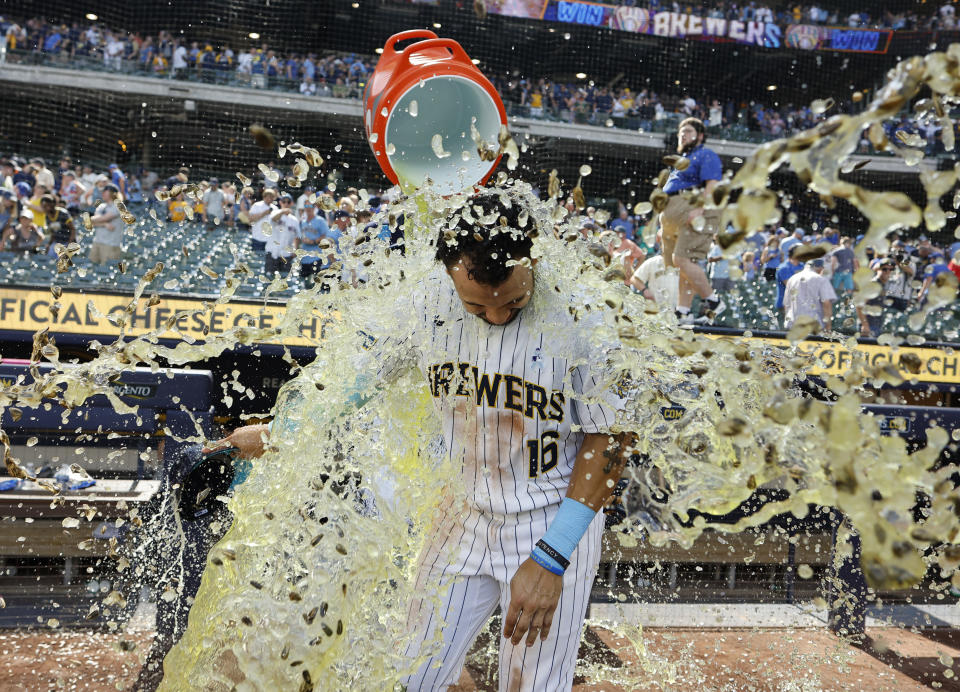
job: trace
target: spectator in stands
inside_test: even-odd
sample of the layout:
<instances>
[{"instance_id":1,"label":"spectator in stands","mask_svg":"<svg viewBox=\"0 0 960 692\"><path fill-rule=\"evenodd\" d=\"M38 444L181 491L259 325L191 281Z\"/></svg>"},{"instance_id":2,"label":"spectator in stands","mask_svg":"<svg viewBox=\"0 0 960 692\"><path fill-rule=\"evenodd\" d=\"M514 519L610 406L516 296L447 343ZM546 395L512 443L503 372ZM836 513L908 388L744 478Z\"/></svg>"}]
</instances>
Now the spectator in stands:
<instances>
[{"instance_id":1,"label":"spectator in stands","mask_svg":"<svg viewBox=\"0 0 960 692\"><path fill-rule=\"evenodd\" d=\"M768 240L761 253L760 260L760 264L762 268L762 276L765 281L772 282L776 280L776 272L780 265L783 257L780 247L781 238L777 235L773 235Z\"/></svg>"},{"instance_id":2,"label":"spectator in stands","mask_svg":"<svg viewBox=\"0 0 960 692\"><path fill-rule=\"evenodd\" d=\"M174 79L185 79L187 74L188 64L188 51L185 45L178 40L175 40L173 49L171 67L172 69L171 74Z\"/></svg>"},{"instance_id":3,"label":"spectator in stands","mask_svg":"<svg viewBox=\"0 0 960 692\"><path fill-rule=\"evenodd\" d=\"M249 215L252 207L255 202L253 196L254 192L253 188L249 186L244 186L241 191L236 206L236 219L238 227L244 229L249 229L251 223Z\"/></svg>"},{"instance_id":4,"label":"spectator in stands","mask_svg":"<svg viewBox=\"0 0 960 692\"><path fill-rule=\"evenodd\" d=\"M665 260L670 266L676 266L680 273L680 296L677 310L679 319L683 322L691 323L690 307L694 292L704 300L708 319L713 319L725 310L726 306L721 297L713 290L699 261L705 259L719 219L716 209L706 213L703 207L692 204L682 193L702 189L702 196L709 198L716 184L722 177L722 163L716 153L705 147L706 132L702 120L687 118L679 123L677 152L688 159L689 165L683 170L673 169L662 190L671 198L660 216Z\"/></svg>"},{"instance_id":5,"label":"spectator in stands","mask_svg":"<svg viewBox=\"0 0 960 692\"><path fill-rule=\"evenodd\" d=\"M220 187L219 180L215 178L211 178L207 187L202 197L203 204L202 221L208 231L221 224L225 215L225 205L224 194Z\"/></svg>"},{"instance_id":6,"label":"spectator in stands","mask_svg":"<svg viewBox=\"0 0 960 692\"><path fill-rule=\"evenodd\" d=\"M621 262L624 276L624 283L629 286L631 285L631 278L640 265L646 260L647 253L639 246L634 242L626 237L624 232L618 231L616 237L609 243L607 248L611 255L613 263Z\"/></svg>"},{"instance_id":7,"label":"spectator in stands","mask_svg":"<svg viewBox=\"0 0 960 692\"><path fill-rule=\"evenodd\" d=\"M226 181L219 186L223 195L224 220L225 224L228 228L233 228L235 221L235 210L237 199L237 192L236 187L232 182Z\"/></svg>"},{"instance_id":8,"label":"spectator in stands","mask_svg":"<svg viewBox=\"0 0 960 692\"><path fill-rule=\"evenodd\" d=\"M838 298L829 280L823 276L824 262L822 257L808 262L802 270L789 278L786 284L784 300L785 312L785 328L791 329L800 317L805 316L816 318L821 328L832 331L832 304Z\"/></svg>"},{"instance_id":9,"label":"spectator in stands","mask_svg":"<svg viewBox=\"0 0 960 692\"><path fill-rule=\"evenodd\" d=\"M120 168L118 164L113 163L109 165L108 170L112 184L119 190L120 198L121 200L125 200L128 194L127 187L127 180L125 175Z\"/></svg>"},{"instance_id":10,"label":"spectator in stands","mask_svg":"<svg viewBox=\"0 0 960 692\"><path fill-rule=\"evenodd\" d=\"M950 261L948 264L948 269L953 272L960 282L960 247L959 247L954 250ZM959 243L954 245L960 245Z\"/></svg>"},{"instance_id":11,"label":"spectator in stands","mask_svg":"<svg viewBox=\"0 0 960 692\"><path fill-rule=\"evenodd\" d=\"M38 183L34 187L33 192L33 196L28 199L23 201L28 208L33 212L33 220L39 229L45 228L46 224L45 212L41 203L41 199L50 192L48 189Z\"/></svg>"},{"instance_id":12,"label":"spectator in stands","mask_svg":"<svg viewBox=\"0 0 960 692\"><path fill-rule=\"evenodd\" d=\"M85 189L77 180L75 173L68 170L63 173L61 177L61 185L59 189L59 196L69 213L74 216L80 214L82 201Z\"/></svg>"},{"instance_id":13,"label":"spectator in stands","mask_svg":"<svg viewBox=\"0 0 960 692\"><path fill-rule=\"evenodd\" d=\"M65 246L70 243L76 241L76 229L72 218L67 210L56 205L55 198L51 195L45 195L41 198L41 202L46 220L46 224L43 230L47 240L46 250L49 255L56 256L54 246L59 243Z\"/></svg>"},{"instance_id":14,"label":"spectator in stands","mask_svg":"<svg viewBox=\"0 0 960 692\"><path fill-rule=\"evenodd\" d=\"M853 241L848 235L841 239L839 247L829 253L828 258L833 270L832 277L832 285L835 291L840 295L847 293L852 293L855 289L853 274L859 267L859 263L852 248Z\"/></svg>"},{"instance_id":15,"label":"spectator in stands","mask_svg":"<svg viewBox=\"0 0 960 692\"><path fill-rule=\"evenodd\" d=\"M271 188L264 188L262 195L262 199L252 205L248 213L248 217L251 228L251 247L254 253L261 254L265 251L266 243L271 232L271 215L280 208L274 205L277 195L276 189Z\"/></svg>"},{"instance_id":16,"label":"spectator in stands","mask_svg":"<svg viewBox=\"0 0 960 692\"><path fill-rule=\"evenodd\" d=\"M293 206L294 201L290 193L282 193L279 198L279 209L274 210L271 214L272 232L268 237L265 246L265 272L268 279L272 279L277 274L285 276L289 273L296 250L299 246L300 232L300 223Z\"/></svg>"},{"instance_id":17,"label":"spectator in stands","mask_svg":"<svg viewBox=\"0 0 960 692\"><path fill-rule=\"evenodd\" d=\"M139 178L135 176L130 176L127 183L127 189L125 201L128 207L132 205L137 206L141 205L145 202L143 186Z\"/></svg>"},{"instance_id":18,"label":"spectator in stands","mask_svg":"<svg viewBox=\"0 0 960 692\"><path fill-rule=\"evenodd\" d=\"M782 257L789 257L790 248L804 242L804 229L797 227L791 235L783 239L780 243L780 250L782 254Z\"/></svg>"},{"instance_id":19,"label":"spectator in stands","mask_svg":"<svg viewBox=\"0 0 960 692\"><path fill-rule=\"evenodd\" d=\"M103 202L99 205L92 216L91 221L95 229L93 243L89 255L90 260L97 264L103 264L121 259L123 251L123 241L124 223L119 214L116 204L119 194L118 188L111 183L105 183L102 192Z\"/></svg>"},{"instance_id":20,"label":"spectator in stands","mask_svg":"<svg viewBox=\"0 0 960 692\"><path fill-rule=\"evenodd\" d=\"M891 251L885 260L879 261L894 265L893 269L886 276L884 283L884 295L888 305L901 312L905 312L909 308L913 292L912 283L917 271L912 259L903 246L902 241L895 241L891 245Z\"/></svg>"},{"instance_id":21,"label":"spectator in stands","mask_svg":"<svg viewBox=\"0 0 960 692\"><path fill-rule=\"evenodd\" d=\"M93 170L92 166L88 164L84 164L82 167L82 174L80 177L80 182L87 191L97 183L98 175Z\"/></svg>"},{"instance_id":22,"label":"spectator in stands","mask_svg":"<svg viewBox=\"0 0 960 692\"><path fill-rule=\"evenodd\" d=\"M944 255L940 252L936 252L931 256L931 260L924 269L924 277L917 301L918 305L923 305L928 297L930 286L936 281L939 275L950 271L950 269Z\"/></svg>"},{"instance_id":23,"label":"spectator in stands","mask_svg":"<svg viewBox=\"0 0 960 692\"><path fill-rule=\"evenodd\" d=\"M12 228L18 221L17 205L15 196L12 191L4 188L0 188L0 238L6 232L8 228Z\"/></svg>"},{"instance_id":24,"label":"spectator in stands","mask_svg":"<svg viewBox=\"0 0 960 692\"><path fill-rule=\"evenodd\" d=\"M733 287L733 282L730 276L729 260L724 257L723 250L718 241L718 235L714 234L712 243L706 259L711 286L718 295L728 293Z\"/></svg>"},{"instance_id":25,"label":"spectator in stands","mask_svg":"<svg viewBox=\"0 0 960 692\"><path fill-rule=\"evenodd\" d=\"M756 252L748 250L741 255L740 262L742 274L742 280L748 282L752 282L756 280L757 274L757 263Z\"/></svg>"},{"instance_id":26,"label":"spectator in stands","mask_svg":"<svg viewBox=\"0 0 960 692\"><path fill-rule=\"evenodd\" d=\"M104 61L107 68L119 72L122 68L122 59L125 48L125 45L119 35L109 31L106 31L106 40L104 48Z\"/></svg>"},{"instance_id":27,"label":"spectator in stands","mask_svg":"<svg viewBox=\"0 0 960 692\"><path fill-rule=\"evenodd\" d=\"M856 310L859 318L861 336L868 337L879 335L883 321L883 310L892 304L884 291L890 278L896 267L895 263L888 259L879 259L875 268L876 273L871 281L879 284L877 296L866 301L866 307L856 306Z\"/></svg>"},{"instance_id":28,"label":"spectator in stands","mask_svg":"<svg viewBox=\"0 0 960 692\"><path fill-rule=\"evenodd\" d=\"M799 273L804 267L796 255L801 246L795 245L789 249L787 261L782 263L776 271L777 295L775 308L778 313L782 313L784 306L784 300L787 281L795 274Z\"/></svg>"},{"instance_id":29,"label":"spectator in stands","mask_svg":"<svg viewBox=\"0 0 960 692\"><path fill-rule=\"evenodd\" d=\"M189 169L185 167L179 168L177 173L170 177L164 182L168 190L172 190L174 186L187 183L189 179Z\"/></svg>"},{"instance_id":30,"label":"spectator in stands","mask_svg":"<svg viewBox=\"0 0 960 692\"><path fill-rule=\"evenodd\" d=\"M212 83L215 81L217 72L217 55L211 44L204 44L197 54L195 61L197 71L200 81L208 83Z\"/></svg>"},{"instance_id":31,"label":"spectator in stands","mask_svg":"<svg viewBox=\"0 0 960 692\"><path fill-rule=\"evenodd\" d=\"M29 161L33 169L33 173L36 183L43 186L48 193L55 189L55 177L52 171L47 168L45 162L42 158L34 158Z\"/></svg>"},{"instance_id":32,"label":"spectator in stands","mask_svg":"<svg viewBox=\"0 0 960 692\"><path fill-rule=\"evenodd\" d=\"M618 232L621 232L626 239L633 240L634 236L634 223L629 214L629 212L625 206L620 203L618 219L613 220L610 224L610 228Z\"/></svg>"},{"instance_id":33,"label":"spectator in stands","mask_svg":"<svg viewBox=\"0 0 960 692\"><path fill-rule=\"evenodd\" d=\"M229 77L233 69L235 54L228 45L224 45L217 51L215 60L216 78L217 83L221 84L225 84L229 81Z\"/></svg>"},{"instance_id":34,"label":"spectator in stands","mask_svg":"<svg viewBox=\"0 0 960 692\"><path fill-rule=\"evenodd\" d=\"M4 158L5 159L0 160L0 189L6 190L13 195L14 191L14 177L16 170L15 164L12 160Z\"/></svg>"},{"instance_id":35,"label":"spectator in stands","mask_svg":"<svg viewBox=\"0 0 960 692\"><path fill-rule=\"evenodd\" d=\"M316 280L316 276L322 271L329 269L335 258L335 253L339 251L339 234L332 233L322 215L317 213L317 208L315 204L306 204L303 210L303 217L301 221L301 246L308 253L301 258L301 266L300 273L308 288L312 287ZM330 285L322 279L320 293L330 293ZM320 247L322 240L327 240L329 247L325 248Z\"/></svg>"},{"instance_id":36,"label":"spectator in stands","mask_svg":"<svg viewBox=\"0 0 960 692\"><path fill-rule=\"evenodd\" d=\"M674 312L678 304L679 294L679 276L676 268L666 267L662 253L647 258L636 270L630 280L630 285L647 299L655 303L660 311Z\"/></svg>"},{"instance_id":37,"label":"spectator in stands","mask_svg":"<svg viewBox=\"0 0 960 692\"><path fill-rule=\"evenodd\" d=\"M317 87L313 80L313 78L308 75L304 75L303 79L300 84L300 92L302 95L315 96L317 92Z\"/></svg>"},{"instance_id":38,"label":"spectator in stands","mask_svg":"<svg viewBox=\"0 0 960 692\"><path fill-rule=\"evenodd\" d=\"M256 53L256 49L252 47L246 52L242 52L238 55L237 60L236 72L238 81L242 85L249 84L252 71L253 60Z\"/></svg>"},{"instance_id":39,"label":"spectator in stands","mask_svg":"<svg viewBox=\"0 0 960 692\"><path fill-rule=\"evenodd\" d=\"M353 221L353 213L343 208L339 208L332 213L332 224L329 229L336 234L337 238L338 247L351 237L350 232ZM352 285L356 285L357 277L355 269L348 270L344 267L341 276L341 280Z\"/></svg>"},{"instance_id":40,"label":"spectator in stands","mask_svg":"<svg viewBox=\"0 0 960 692\"><path fill-rule=\"evenodd\" d=\"M31 210L25 208L20 211L18 223L14 226L8 227L3 236L1 245L3 250L20 253L31 253L42 252L45 238L43 233L36 225L33 220L33 214Z\"/></svg>"}]
</instances>

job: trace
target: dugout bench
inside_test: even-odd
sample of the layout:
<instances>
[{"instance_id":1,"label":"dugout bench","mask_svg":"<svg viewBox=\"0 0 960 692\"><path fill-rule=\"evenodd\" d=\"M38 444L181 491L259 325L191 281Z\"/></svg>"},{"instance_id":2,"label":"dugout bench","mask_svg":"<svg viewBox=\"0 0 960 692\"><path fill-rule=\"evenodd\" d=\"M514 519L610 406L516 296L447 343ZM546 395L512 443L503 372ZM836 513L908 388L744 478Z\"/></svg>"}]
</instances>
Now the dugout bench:
<instances>
[{"instance_id":1,"label":"dugout bench","mask_svg":"<svg viewBox=\"0 0 960 692\"><path fill-rule=\"evenodd\" d=\"M116 561L111 557L123 543L130 525L116 520L126 517L130 509L147 506L162 484L158 476L166 460L179 456L189 437L211 429L213 413L211 372L204 370L159 370L140 368L125 372L110 385L124 403L138 407L135 414L117 414L103 395L93 396L64 419L62 408L50 402L35 408L21 408L18 414L5 409L0 424L10 437L13 456L37 469L79 463L97 482L84 490L64 491L60 502L49 492L29 482L15 490L0 492L0 594L7 603L0 611L0 626L43 625L53 618L62 625L91 624L88 615L91 606L99 602L117 580ZM0 385L28 385L32 380L28 362L0 360ZM130 615L121 610L112 614L114 621ZM80 519L77 526L63 525L65 519ZM51 366L40 366L42 374Z\"/></svg>"}]
</instances>

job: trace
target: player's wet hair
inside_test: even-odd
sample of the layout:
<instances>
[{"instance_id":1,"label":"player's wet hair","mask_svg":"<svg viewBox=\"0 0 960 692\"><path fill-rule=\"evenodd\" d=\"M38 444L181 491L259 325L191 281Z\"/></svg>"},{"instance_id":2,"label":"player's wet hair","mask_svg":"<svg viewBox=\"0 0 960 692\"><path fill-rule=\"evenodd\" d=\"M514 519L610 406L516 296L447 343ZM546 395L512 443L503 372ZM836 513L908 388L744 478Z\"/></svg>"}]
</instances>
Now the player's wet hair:
<instances>
[{"instance_id":1,"label":"player's wet hair","mask_svg":"<svg viewBox=\"0 0 960 692\"><path fill-rule=\"evenodd\" d=\"M437 241L436 259L450 269L462 259L467 268L469 278L485 285L498 286L508 279L515 265L506 266L508 261L530 257L533 243L531 235L520 230L519 218L523 208L515 198L508 208L498 194L479 193L468 200L466 207L473 220L469 221L461 217L453 233L449 228L441 232ZM477 217L490 217L495 213L495 221L486 225L476 222ZM527 222L532 229L533 219L529 218Z\"/></svg>"}]
</instances>

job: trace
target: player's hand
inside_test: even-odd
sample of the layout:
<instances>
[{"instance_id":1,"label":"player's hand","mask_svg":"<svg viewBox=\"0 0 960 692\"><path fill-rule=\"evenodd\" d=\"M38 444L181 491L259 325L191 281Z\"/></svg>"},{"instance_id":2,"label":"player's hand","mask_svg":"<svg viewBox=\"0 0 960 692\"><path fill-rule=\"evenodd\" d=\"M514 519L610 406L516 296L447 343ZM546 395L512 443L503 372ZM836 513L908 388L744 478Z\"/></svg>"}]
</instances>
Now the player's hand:
<instances>
[{"instance_id":1,"label":"player's hand","mask_svg":"<svg viewBox=\"0 0 960 692\"><path fill-rule=\"evenodd\" d=\"M244 426L236 429L225 438L215 441L207 442L202 451L206 453L227 447L235 447L238 451L235 456L245 459L253 459L258 458L264 454L266 447L264 440L269 440L269 429L266 424Z\"/></svg>"},{"instance_id":2,"label":"player's hand","mask_svg":"<svg viewBox=\"0 0 960 692\"><path fill-rule=\"evenodd\" d=\"M510 638L515 646L526 636L526 646L531 646L535 643L538 635L544 641L549 633L562 588L562 576L553 574L529 558L523 562L510 582L511 600L504 621L503 637Z\"/></svg>"}]
</instances>

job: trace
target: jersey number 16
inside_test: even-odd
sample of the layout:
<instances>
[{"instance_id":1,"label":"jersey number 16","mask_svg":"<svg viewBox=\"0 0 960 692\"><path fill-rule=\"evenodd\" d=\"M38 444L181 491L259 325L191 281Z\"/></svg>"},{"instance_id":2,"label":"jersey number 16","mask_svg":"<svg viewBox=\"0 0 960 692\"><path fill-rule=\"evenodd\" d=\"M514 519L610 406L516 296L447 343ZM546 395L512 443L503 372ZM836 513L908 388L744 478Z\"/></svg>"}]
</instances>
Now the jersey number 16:
<instances>
[{"instance_id":1,"label":"jersey number 16","mask_svg":"<svg viewBox=\"0 0 960 692\"><path fill-rule=\"evenodd\" d=\"M529 468L529 477L534 478L553 469L557 465L559 452L556 440L560 437L557 431L545 431L541 435L539 440L533 439L526 442L528 450Z\"/></svg>"}]
</instances>

